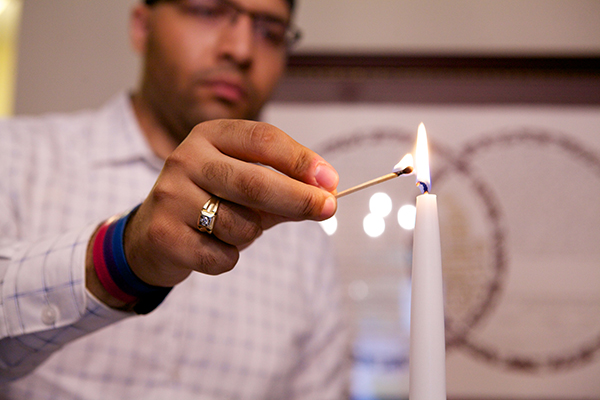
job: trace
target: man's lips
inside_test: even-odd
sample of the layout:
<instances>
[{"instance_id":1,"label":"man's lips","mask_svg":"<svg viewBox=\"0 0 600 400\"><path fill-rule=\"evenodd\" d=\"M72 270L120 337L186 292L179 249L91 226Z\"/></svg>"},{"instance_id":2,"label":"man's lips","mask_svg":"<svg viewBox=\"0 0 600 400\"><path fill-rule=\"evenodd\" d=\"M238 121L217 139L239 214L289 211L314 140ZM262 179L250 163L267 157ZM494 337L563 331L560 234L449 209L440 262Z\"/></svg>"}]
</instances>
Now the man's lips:
<instances>
[{"instance_id":1,"label":"man's lips","mask_svg":"<svg viewBox=\"0 0 600 400\"><path fill-rule=\"evenodd\" d=\"M229 79L223 79L217 78L215 79L211 79L204 81L204 85L210 89L215 96L219 98L227 101L233 103L237 103L243 101L247 96L247 91L244 85L238 81Z\"/></svg>"}]
</instances>

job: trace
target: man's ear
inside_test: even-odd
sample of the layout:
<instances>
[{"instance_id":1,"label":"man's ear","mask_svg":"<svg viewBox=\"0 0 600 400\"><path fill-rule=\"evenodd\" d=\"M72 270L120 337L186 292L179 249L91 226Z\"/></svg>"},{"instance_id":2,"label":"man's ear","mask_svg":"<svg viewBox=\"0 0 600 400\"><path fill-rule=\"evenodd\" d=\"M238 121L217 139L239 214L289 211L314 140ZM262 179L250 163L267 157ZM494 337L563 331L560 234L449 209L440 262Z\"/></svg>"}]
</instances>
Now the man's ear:
<instances>
[{"instance_id":1,"label":"man's ear","mask_svg":"<svg viewBox=\"0 0 600 400\"><path fill-rule=\"evenodd\" d=\"M138 3L132 10L130 17L129 26L130 41L134 49L138 54L142 54L145 50L149 29L149 20L151 11L148 6Z\"/></svg>"}]
</instances>

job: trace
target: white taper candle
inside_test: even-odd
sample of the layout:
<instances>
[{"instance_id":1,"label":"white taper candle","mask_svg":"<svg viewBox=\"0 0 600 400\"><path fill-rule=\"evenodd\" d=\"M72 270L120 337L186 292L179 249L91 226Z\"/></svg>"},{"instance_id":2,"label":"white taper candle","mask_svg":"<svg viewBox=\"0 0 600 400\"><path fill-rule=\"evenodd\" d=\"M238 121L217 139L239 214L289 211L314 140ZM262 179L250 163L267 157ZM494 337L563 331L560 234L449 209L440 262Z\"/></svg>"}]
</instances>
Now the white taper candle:
<instances>
[{"instance_id":1,"label":"white taper candle","mask_svg":"<svg viewBox=\"0 0 600 400\"><path fill-rule=\"evenodd\" d=\"M437 197L429 192L431 186L427 137L424 125L419 124L415 162L418 186L424 193L416 198L416 217L413 244L410 339L409 364L409 400L446 400L445 363L445 334L441 247L437 203Z\"/></svg>"},{"instance_id":2,"label":"white taper candle","mask_svg":"<svg viewBox=\"0 0 600 400\"><path fill-rule=\"evenodd\" d=\"M440 238L436 196L426 193L417 197L416 206L416 219L414 232L412 280L409 369L409 400L446 400L445 365L445 341L443 287Z\"/></svg>"}]
</instances>

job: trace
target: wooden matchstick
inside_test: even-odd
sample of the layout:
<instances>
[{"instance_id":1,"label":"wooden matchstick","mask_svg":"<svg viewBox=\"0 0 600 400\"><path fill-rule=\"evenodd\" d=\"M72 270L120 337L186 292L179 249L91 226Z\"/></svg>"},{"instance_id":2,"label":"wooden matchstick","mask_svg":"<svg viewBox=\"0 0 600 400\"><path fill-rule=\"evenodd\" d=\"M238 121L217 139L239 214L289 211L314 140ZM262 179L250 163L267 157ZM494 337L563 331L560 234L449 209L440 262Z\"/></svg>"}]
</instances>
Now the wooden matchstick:
<instances>
[{"instance_id":1,"label":"wooden matchstick","mask_svg":"<svg viewBox=\"0 0 600 400\"><path fill-rule=\"evenodd\" d=\"M363 183L337 193L336 198L340 198L347 195L366 188L389 180L403 175L412 173L413 167L408 165L407 167L397 172L393 172L372 180Z\"/></svg>"}]
</instances>

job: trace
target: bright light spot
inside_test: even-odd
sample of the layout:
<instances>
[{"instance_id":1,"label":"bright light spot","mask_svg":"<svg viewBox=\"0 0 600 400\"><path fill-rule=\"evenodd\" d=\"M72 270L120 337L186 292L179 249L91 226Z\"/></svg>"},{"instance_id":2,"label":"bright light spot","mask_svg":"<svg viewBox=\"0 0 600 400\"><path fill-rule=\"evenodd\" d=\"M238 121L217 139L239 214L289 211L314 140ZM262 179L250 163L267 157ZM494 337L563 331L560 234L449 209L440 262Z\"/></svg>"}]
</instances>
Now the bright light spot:
<instances>
[{"instance_id":1,"label":"bright light spot","mask_svg":"<svg viewBox=\"0 0 600 400\"><path fill-rule=\"evenodd\" d=\"M338 225L337 217L333 216L327 220L321 221L319 223L326 234L330 236L334 234L336 232Z\"/></svg>"},{"instance_id":2,"label":"bright light spot","mask_svg":"<svg viewBox=\"0 0 600 400\"><path fill-rule=\"evenodd\" d=\"M406 230L410 230L414 229L415 225L416 211L416 207L413 205L403 205L399 210L397 216L399 225Z\"/></svg>"},{"instance_id":3,"label":"bright light spot","mask_svg":"<svg viewBox=\"0 0 600 400\"><path fill-rule=\"evenodd\" d=\"M388 216L392 210L392 201L389 195L382 192L378 192L371 196L369 203L369 208L371 213L382 218Z\"/></svg>"},{"instance_id":4,"label":"bright light spot","mask_svg":"<svg viewBox=\"0 0 600 400\"><path fill-rule=\"evenodd\" d=\"M367 283L362 280L356 280L351 282L348 286L348 293L349 297L356 301L360 301L364 300L368 296L369 290Z\"/></svg>"},{"instance_id":5,"label":"bright light spot","mask_svg":"<svg viewBox=\"0 0 600 400\"><path fill-rule=\"evenodd\" d=\"M0 0L0 14L2 14L9 5L9 0Z\"/></svg>"},{"instance_id":6,"label":"bright light spot","mask_svg":"<svg viewBox=\"0 0 600 400\"><path fill-rule=\"evenodd\" d=\"M374 214L368 214L363 221L363 228L366 234L371 237L375 238L380 236L385 230L385 222L383 218Z\"/></svg>"}]
</instances>

